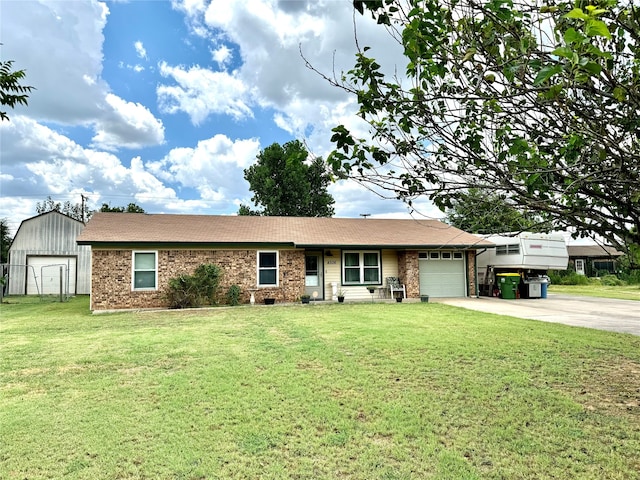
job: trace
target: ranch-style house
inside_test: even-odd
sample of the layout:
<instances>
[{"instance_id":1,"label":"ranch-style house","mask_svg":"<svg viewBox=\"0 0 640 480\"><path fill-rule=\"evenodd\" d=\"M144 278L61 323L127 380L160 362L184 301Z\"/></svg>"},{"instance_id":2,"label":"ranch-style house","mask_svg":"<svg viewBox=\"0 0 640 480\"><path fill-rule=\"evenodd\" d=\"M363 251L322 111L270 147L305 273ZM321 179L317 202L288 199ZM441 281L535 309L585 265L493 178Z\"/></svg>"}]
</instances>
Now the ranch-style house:
<instances>
[{"instance_id":1,"label":"ranch-style house","mask_svg":"<svg viewBox=\"0 0 640 480\"><path fill-rule=\"evenodd\" d=\"M306 294L318 301L334 301L338 291L343 292L348 300L363 300L388 294L386 279L394 276L404 285L407 298L419 298L422 294L434 297L460 297L476 295L475 251L491 247L492 243L436 220L349 218L322 218L111 213L97 212L77 238L77 244L91 246L91 309L95 311L121 309L161 308L167 306L165 295L168 280L182 274L190 274L202 263L217 264L223 271L221 291L236 283L242 290L242 301L262 303L265 298L273 298L278 302L293 302Z\"/></svg>"}]
</instances>

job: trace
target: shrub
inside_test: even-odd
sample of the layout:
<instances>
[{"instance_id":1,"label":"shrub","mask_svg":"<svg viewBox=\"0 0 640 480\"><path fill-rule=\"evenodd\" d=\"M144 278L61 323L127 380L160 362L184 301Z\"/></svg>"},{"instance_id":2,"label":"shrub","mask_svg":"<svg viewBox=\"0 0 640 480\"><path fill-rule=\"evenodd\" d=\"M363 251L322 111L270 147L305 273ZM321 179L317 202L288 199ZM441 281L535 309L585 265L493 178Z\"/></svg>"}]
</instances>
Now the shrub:
<instances>
[{"instance_id":1,"label":"shrub","mask_svg":"<svg viewBox=\"0 0 640 480\"><path fill-rule=\"evenodd\" d=\"M601 278L601 284L605 286L620 286L625 285L625 283L614 275L606 275Z\"/></svg>"},{"instance_id":2,"label":"shrub","mask_svg":"<svg viewBox=\"0 0 640 480\"><path fill-rule=\"evenodd\" d=\"M632 285L636 285L640 284L640 269L637 269L633 270L629 270L631 271L621 273L620 276L622 280L626 281L627 284Z\"/></svg>"},{"instance_id":3,"label":"shrub","mask_svg":"<svg viewBox=\"0 0 640 480\"><path fill-rule=\"evenodd\" d=\"M240 304L240 300L241 290L239 286L235 284L232 284L227 291L226 296L227 303L232 306L236 306Z\"/></svg>"},{"instance_id":4,"label":"shrub","mask_svg":"<svg viewBox=\"0 0 640 480\"><path fill-rule=\"evenodd\" d=\"M551 284L556 284L558 285L562 284L563 274L562 276L560 272L553 270L554 271L551 270L547 272L550 279Z\"/></svg>"},{"instance_id":5,"label":"shrub","mask_svg":"<svg viewBox=\"0 0 640 480\"><path fill-rule=\"evenodd\" d=\"M197 288L204 300L213 305L217 303L217 299L216 299L218 287L222 276L222 271L217 265L211 264L202 264L196 268L194 275Z\"/></svg>"},{"instance_id":6,"label":"shrub","mask_svg":"<svg viewBox=\"0 0 640 480\"><path fill-rule=\"evenodd\" d=\"M186 275L182 275L178 277L170 279L168 283L168 288L166 296L168 300L170 308L187 308L196 306L199 304L195 286L193 281L193 277Z\"/></svg>"},{"instance_id":7,"label":"shrub","mask_svg":"<svg viewBox=\"0 0 640 480\"><path fill-rule=\"evenodd\" d=\"M214 305L217 303L217 292L222 273L218 266L211 264L203 264L197 267L193 275L182 275L169 280L168 285L167 297L170 308L184 308L197 307L205 304Z\"/></svg>"},{"instance_id":8,"label":"shrub","mask_svg":"<svg viewBox=\"0 0 640 480\"><path fill-rule=\"evenodd\" d=\"M589 284L589 279L585 275L581 275L574 272L572 272L567 275L561 277L558 283L564 285L585 285Z\"/></svg>"}]
</instances>

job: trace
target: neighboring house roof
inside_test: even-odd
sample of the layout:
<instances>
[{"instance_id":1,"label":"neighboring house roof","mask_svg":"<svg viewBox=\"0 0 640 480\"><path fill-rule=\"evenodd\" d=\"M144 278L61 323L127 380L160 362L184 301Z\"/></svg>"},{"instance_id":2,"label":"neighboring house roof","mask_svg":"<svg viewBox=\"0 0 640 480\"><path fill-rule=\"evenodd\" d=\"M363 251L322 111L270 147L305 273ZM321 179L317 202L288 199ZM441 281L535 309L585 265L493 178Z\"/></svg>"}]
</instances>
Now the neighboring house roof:
<instances>
[{"instance_id":1,"label":"neighboring house roof","mask_svg":"<svg viewBox=\"0 0 640 480\"><path fill-rule=\"evenodd\" d=\"M327 218L248 216L222 216L120 213L96 212L77 239L78 244L102 245L113 244L280 244L302 247L327 247L331 246L352 247L417 247L421 248L436 247L486 247L494 244L435 220Z\"/></svg>"},{"instance_id":2,"label":"neighboring house roof","mask_svg":"<svg viewBox=\"0 0 640 480\"><path fill-rule=\"evenodd\" d=\"M571 246L570 244L567 248L570 257L618 257L623 255L623 253L610 246L592 245L577 245Z\"/></svg>"}]
</instances>

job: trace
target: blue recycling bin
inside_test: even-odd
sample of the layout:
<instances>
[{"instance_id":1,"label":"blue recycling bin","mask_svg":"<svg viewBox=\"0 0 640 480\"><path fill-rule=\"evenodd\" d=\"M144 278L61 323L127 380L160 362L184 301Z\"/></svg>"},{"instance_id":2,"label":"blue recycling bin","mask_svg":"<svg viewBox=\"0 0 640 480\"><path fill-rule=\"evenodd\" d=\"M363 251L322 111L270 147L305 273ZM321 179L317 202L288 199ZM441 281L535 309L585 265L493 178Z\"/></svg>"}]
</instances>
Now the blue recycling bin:
<instances>
[{"instance_id":1,"label":"blue recycling bin","mask_svg":"<svg viewBox=\"0 0 640 480\"><path fill-rule=\"evenodd\" d=\"M541 298L547 298L548 280L544 279L543 280L541 283Z\"/></svg>"}]
</instances>

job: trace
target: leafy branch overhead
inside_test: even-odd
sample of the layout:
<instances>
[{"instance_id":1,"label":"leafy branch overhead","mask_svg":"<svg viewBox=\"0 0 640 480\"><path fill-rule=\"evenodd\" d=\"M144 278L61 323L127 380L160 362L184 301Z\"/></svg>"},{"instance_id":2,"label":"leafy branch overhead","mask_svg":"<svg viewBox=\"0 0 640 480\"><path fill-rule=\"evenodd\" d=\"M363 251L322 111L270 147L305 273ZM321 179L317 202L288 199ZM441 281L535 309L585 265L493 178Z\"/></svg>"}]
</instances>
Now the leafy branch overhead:
<instances>
[{"instance_id":1,"label":"leafy branch overhead","mask_svg":"<svg viewBox=\"0 0 640 480\"><path fill-rule=\"evenodd\" d=\"M25 78L25 70L12 71L14 61L0 61L0 106L12 108L19 104L27 106L29 94L35 87L25 86L20 83ZM9 117L5 111L0 111L0 121L9 121Z\"/></svg>"},{"instance_id":2,"label":"leafy branch overhead","mask_svg":"<svg viewBox=\"0 0 640 480\"><path fill-rule=\"evenodd\" d=\"M359 49L354 67L339 78L325 76L327 80L357 97L359 116L369 124L371 138L361 138L342 125L333 128L334 151L327 160L336 173L345 174L369 186L381 188L410 203L418 196L428 196L442 209L450 208L472 188L487 190L511 199L519 209L539 215L559 228L572 227L582 234L597 233L621 249L640 242L640 89L640 11L637 2L606 0L583 1L449 0L384 0L376 1L354 1L355 10L373 17L404 50L404 75L400 76L396 65L381 65L370 48Z\"/></svg>"}]
</instances>

